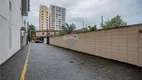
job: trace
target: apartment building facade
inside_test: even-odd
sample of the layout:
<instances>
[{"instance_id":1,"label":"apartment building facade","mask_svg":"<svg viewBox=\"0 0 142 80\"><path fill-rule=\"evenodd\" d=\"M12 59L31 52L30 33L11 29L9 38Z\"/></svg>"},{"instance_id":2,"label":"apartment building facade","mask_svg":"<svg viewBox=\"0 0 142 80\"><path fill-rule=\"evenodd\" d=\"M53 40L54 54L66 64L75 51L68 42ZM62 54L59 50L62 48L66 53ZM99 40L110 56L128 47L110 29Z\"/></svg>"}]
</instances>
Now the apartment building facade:
<instances>
[{"instance_id":1,"label":"apartment building facade","mask_svg":"<svg viewBox=\"0 0 142 80\"><path fill-rule=\"evenodd\" d=\"M43 5L40 5L39 16L39 31L36 31L36 37L47 37L47 29L49 29L49 25L48 16L48 7Z\"/></svg>"},{"instance_id":2,"label":"apartment building facade","mask_svg":"<svg viewBox=\"0 0 142 80\"><path fill-rule=\"evenodd\" d=\"M26 39L27 35L26 37L27 25L27 19L29 8L29 0L0 0L0 65L4 62L19 50L20 50L23 45L26 45Z\"/></svg>"},{"instance_id":3,"label":"apartment building facade","mask_svg":"<svg viewBox=\"0 0 142 80\"><path fill-rule=\"evenodd\" d=\"M54 5L51 4L49 8L49 20L50 22L49 23L50 29L57 30L62 30L62 25L64 25L66 21L66 8L61 7Z\"/></svg>"},{"instance_id":4,"label":"apartment building facade","mask_svg":"<svg viewBox=\"0 0 142 80\"><path fill-rule=\"evenodd\" d=\"M48 7L43 5L40 5L39 18L39 30L46 30L50 27L49 26L48 23L49 25L48 16Z\"/></svg>"}]
</instances>

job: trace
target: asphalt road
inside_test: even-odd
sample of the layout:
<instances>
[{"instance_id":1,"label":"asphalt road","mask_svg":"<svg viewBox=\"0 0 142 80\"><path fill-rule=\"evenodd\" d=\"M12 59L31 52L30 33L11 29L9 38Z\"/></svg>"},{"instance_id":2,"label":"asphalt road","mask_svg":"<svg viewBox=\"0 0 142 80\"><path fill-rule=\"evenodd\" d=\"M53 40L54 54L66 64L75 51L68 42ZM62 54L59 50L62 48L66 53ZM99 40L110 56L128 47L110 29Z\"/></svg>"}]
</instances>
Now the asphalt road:
<instances>
[{"instance_id":1,"label":"asphalt road","mask_svg":"<svg viewBox=\"0 0 142 80\"><path fill-rule=\"evenodd\" d=\"M87 54L73 51L45 44L38 44L32 43L30 53L28 65L27 67L27 71L25 76L25 80L142 80L142 68L119 62L102 58ZM27 50L25 47L25 51L20 51L9 60L3 65L1 67L0 71L2 71L2 79L0 79L1 80L19 80L22 70L22 66L24 65L24 61L27 53L26 54Z\"/></svg>"}]
</instances>

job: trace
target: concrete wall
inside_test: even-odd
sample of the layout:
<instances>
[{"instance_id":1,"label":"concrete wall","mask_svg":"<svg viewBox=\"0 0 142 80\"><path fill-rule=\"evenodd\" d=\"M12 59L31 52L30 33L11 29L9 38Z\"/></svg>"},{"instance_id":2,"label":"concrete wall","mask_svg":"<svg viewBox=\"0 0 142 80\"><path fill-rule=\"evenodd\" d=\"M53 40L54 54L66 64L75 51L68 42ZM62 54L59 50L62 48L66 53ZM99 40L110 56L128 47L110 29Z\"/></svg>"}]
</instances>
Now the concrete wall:
<instances>
[{"instance_id":1,"label":"concrete wall","mask_svg":"<svg viewBox=\"0 0 142 80\"><path fill-rule=\"evenodd\" d=\"M23 24L24 26L23 22L25 19L21 14L21 0L0 0L0 64L7 60L10 57L20 49L20 31L21 27L24 27ZM9 8L10 4L9 6L9 1L10 1L12 5L11 4L12 8L11 6L11 12Z\"/></svg>"},{"instance_id":2,"label":"concrete wall","mask_svg":"<svg viewBox=\"0 0 142 80\"><path fill-rule=\"evenodd\" d=\"M106 58L107 58L124 62L140 66L142 66L142 33L139 33L139 30L142 29L142 25L132 25L134 26L130 26L121 28L117 28L113 29L103 30L92 32L78 34L66 35L67 36L54 37L50 38L50 44L63 47L66 48L91 54ZM70 39L71 44L66 40L68 40ZM73 46L70 45L73 44Z\"/></svg>"}]
</instances>

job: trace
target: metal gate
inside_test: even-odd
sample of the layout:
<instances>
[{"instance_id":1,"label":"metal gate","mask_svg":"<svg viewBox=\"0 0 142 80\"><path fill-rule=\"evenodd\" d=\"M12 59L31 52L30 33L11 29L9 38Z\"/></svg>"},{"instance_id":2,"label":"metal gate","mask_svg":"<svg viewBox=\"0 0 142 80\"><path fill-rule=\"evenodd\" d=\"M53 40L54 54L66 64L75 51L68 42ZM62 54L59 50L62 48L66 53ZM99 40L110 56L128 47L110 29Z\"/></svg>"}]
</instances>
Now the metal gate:
<instances>
[{"instance_id":1,"label":"metal gate","mask_svg":"<svg viewBox=\"0 0 142 80\"><path fill-rule=\"evenodd\" d=\"M49 37L47 37L47 44L49 44Z\"/></svg>"}]
</instances>

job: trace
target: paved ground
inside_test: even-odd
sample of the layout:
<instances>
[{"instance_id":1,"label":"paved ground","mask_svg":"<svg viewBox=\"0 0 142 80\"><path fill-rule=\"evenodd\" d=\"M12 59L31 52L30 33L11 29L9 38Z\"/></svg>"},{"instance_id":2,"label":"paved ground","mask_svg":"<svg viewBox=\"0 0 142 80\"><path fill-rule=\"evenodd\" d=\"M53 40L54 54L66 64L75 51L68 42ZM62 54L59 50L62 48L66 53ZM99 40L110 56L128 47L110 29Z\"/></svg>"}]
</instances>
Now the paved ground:
<instances>
[{"instance_id":1,"label":"paved ground","mask_svg":"<svg viewBox=\"0 0 142 80\"><path fill-rule=\"evenodd\" d=\"M27 71L25 80L142 80L142 68L141 68L127 64L111 60L105 59L98 57L86 54L68 50L61 48L44 44L32 44L31 49ZM2 79L0 79L1 80L19 80L21 74L22 66L24 65L24 61L27 53L27 48L24 49L26 50L22 50L19 52L9 60L5 64L1 66L2 75Z\"/></svg>"},{"instance_id":2,"label":"paved ground","mask_svg":"<svg viewBox=\"0 0 142 80\"><path fill-rule=\"evenodd\" d=\"M1 66L0 67L0 71L1 75L0 76L3 78L0 78L0 80L20 80L21 73L24 65L26 56L28 51L28 46L25 46L23 49L18 52L13 56L11 57L13 58L11 58Z\"/></svg>"}]
</instances>

